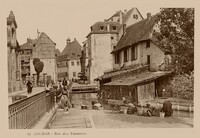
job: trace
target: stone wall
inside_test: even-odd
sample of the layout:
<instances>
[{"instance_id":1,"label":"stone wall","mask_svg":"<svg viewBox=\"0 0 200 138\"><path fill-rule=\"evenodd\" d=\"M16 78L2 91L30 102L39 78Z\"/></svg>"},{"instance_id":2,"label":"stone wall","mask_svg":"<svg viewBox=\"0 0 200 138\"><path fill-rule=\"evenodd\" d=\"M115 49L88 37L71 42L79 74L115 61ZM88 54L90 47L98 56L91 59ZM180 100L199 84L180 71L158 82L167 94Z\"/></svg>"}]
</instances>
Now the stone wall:
<instances>
[{"instance_id":1,"label":"stone wall","mask_svg":"<svg viewBox=\"0 0 200 138\"><path fill-rule=\"evenodd\" d=\"M111 69L112 69L112 64L113 62L111 53L113 49L113 46L116 45L117 41L117 34L92 34L88 39L88 45L89 51L88 49L89 65L90 66L89 73L89 79L91 83L93 83L95 78L96 78L104 74L104 71Z\"/></svg>"}]
</instances>

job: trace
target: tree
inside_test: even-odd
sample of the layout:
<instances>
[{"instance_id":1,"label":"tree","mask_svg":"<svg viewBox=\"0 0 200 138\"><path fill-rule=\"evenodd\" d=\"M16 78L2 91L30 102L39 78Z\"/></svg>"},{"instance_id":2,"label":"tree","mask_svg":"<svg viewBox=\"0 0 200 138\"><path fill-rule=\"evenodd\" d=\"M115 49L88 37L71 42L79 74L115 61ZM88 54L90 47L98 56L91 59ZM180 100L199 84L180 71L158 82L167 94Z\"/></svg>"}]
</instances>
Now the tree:
<instances>
[{"instance_id":1,"label":"tree","mask_svg":"<svg viewBox=\"0 0 200 138\"><path fill-rule=\"evenodd\" d=\"M37 85L38 87L39 80L39 76L42 71L44 67L44 63L41 61L39 60L41 59L35 58L34 57L33 63L37 76Z\"/></svg>"},{"instance_id":2,"label":"tree","mask_svg":"<svg viewBox=\"0 0 200 138\"><path fill-rule=\"evenodd\" d=\"M161 44L172 51L172 61L174 65L174 70L176 74L183 74L185 73L190 74L194 69L194 9L192 8L163 8L162 7L161 12L158 16L159 18L158 23L160 26L160 32L156 34L157 37Z\"/></svg>"},{"instance_id":3,"label":"tree","mask_svg":"<svg viewBox=\"0 0 200 138\"><path fill-rule=\"evenodd\" d=\"M35 67L35 63L41 60L38 58L34 58L33 60L33 64Z\"/></svg>"}]
</instances>

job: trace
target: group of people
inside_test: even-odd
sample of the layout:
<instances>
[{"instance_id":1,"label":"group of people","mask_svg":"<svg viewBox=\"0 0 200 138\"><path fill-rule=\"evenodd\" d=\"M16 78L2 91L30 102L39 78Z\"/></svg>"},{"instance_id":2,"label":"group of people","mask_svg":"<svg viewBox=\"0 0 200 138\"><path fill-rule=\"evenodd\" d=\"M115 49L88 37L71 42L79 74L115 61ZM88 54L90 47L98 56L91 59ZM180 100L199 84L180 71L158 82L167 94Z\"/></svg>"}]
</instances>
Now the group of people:
<instances>
[{"instance_id":1,"label":"group of people","mask_svg":"<svg viewBox=\"0 0 200 138\"><path fill-rule=\"evenodd\" d=\"M30 94L32 93L33 85L33 84L29 79L26 84L27 89L27 93ZM46 92L49 92L51 88L52 90L53 86L52 88L53 84L51 83L47 83L45 89Z\"/></svg>"},{"instance_id":2,"label":"group of people","mask_svg":"<svg viewBox=\"0 0 200 138\"><path fill-rule=\"evenodd\" d=\"M70 83L68 79L67 81L64 77L63 81L59 80L57 86L58 86L58 90L56 94L56 100L58 103L58 107L64 110L65 111L69 111L69 110L71 107L71 105L69 97L69 87ZM27 88L28 95L29 94L31 94L32 93L33 85L31 81L29 79L26 84ZM47 83L45 89L46 93L51 92L49 91L53 88L53 84L49 83Z\"/></svg>"},{"instance_id":3,"label":"group of people","mask_svg":"<svg viewBox=\"0 0 200 138\"><path fill-rule=\"evenodd\" d=\"M156 116L160 116L160 112L163 112L164 113L164 117L169 117L173 115L173 113L172 104L170 100L166 100L163 104L163 106L160 110L160 108L153 107L148 103L146 104L146 108L143 108L142 112L142 116L149 116L147 117ZM127 113L128 114L133 114L137 113L137 108L133 103L132 104L130 100L125 98L126 97L122 97L123 103L128 106Z\"/></svg>"},{"instance_id":4,"label":"group of people","mask_svg":"<svg viewBox=\"0 0 200 138\"><path fill-rule=\"evenodd\" d=\"M68 112L71 107L71 103L69 98L69 94L70 88L68 87L70 84L70 82L64 78L63 81L59 80L58 83L58 89L57 98L58 106L61 110L62 108L63 110Z\"/></svg>"},{"instance_id":5,"label":"group of people","mask_svg":"<svg viewBox=\"0 0 200 138\"><path fill-rule=\"evenodd\" d=\"M169 117L173 115L173 113L172 104L170 100L166 100L163 104L163 107L161 108L152 107L149 103L147 104L146 105L146 110L143 111L142 115L145 116L150 116L148 117L155 116L160 116L160 112L164 113L164 117Z\"/></svg>"}]
</instances>

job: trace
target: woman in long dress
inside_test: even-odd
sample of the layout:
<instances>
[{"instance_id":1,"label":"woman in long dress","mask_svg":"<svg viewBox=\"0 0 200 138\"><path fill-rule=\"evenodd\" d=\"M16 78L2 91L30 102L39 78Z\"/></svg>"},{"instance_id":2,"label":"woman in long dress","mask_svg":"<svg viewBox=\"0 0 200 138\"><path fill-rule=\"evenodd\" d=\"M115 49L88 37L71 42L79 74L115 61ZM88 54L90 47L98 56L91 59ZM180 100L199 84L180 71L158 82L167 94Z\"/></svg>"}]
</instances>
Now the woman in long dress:
<instances>
[{"instance_id":1,"label":"woman in long dress","mask_svg":"<svg viewBox=\"0 0 200 138\"><path fill-rule=\"evenodd\" d=\"M69 111L69 109L71 106L70 101L67 95L67 90L64 86L64 88L61 94L62 94L59 105L60 108L64 109L64 111Z\"/></svg>"}]
</instances>

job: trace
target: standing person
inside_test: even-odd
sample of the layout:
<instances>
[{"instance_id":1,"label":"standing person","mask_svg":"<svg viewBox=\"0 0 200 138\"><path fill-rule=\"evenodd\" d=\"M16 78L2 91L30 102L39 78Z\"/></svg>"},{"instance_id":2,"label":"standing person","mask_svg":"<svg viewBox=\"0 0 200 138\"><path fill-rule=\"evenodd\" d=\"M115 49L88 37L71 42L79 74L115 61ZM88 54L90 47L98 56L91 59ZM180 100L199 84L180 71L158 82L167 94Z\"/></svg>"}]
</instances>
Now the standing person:
<instances>
[{"instance_id":1,"label":"standing person","mask_svg":"<svg viewBox=\"0 0 200 138\"><path fill-rule=\"evenodd\" d=\"M26 85L27 86L27 90L28 94L31 94L32 92L33 85L32 84L29 79Z\"/></svg>"},{"instance_id":2,"label":"standing person","mask_svg":"<svg viewBox=\"0 0 200 138\"><path fill-rule=\"evenodd\" d=\"M169 117L172 116L173 112L172 105L171 101L167 100L163 103L163 107L161 111L165 113L165 117Z\"/></svg>"},{"instance_id":3,"label":"standing person","mask_svg":"<svg viewBox=\"0 0 200 138\"><path fill-rule=\"evenodd\" d=\"M62 95L59 103L58 106L65 111L69 111L69 108L71 108L71 105L69 99L67 95L67 90L64 86L64 88L61 95Z\"/></svg>"},{"instance_id":4,"label":"standing person","mask_svg":"<svg viewBox=\"0 0 200 138\"><path fill-rule=\"evenodd\" d=\"M65 77L62 82L62 84L64 87L68 85L68 83Z\"/></svg>"},{"instance_id":5,"label":"standing person","mask_svg":"<svg viewBox=\"0 0 200 138\"><path fill-rule=\"evenodd\" d=\"M59 79L58 85L58 89L56 93L56 102L58 103L60 101L62 94L63 89L62 86L61 81Z\"/></svg>"},{"instance_id":6,"label":"standing person","mask_svg":"<svg viewBox=\"0 0 200 138\"><path fill-rule=\"evenodd\" d=\"M67 88L68 83L65 77L62 82L62 84L63 88Z\"/></svg>"}]
</instances>

